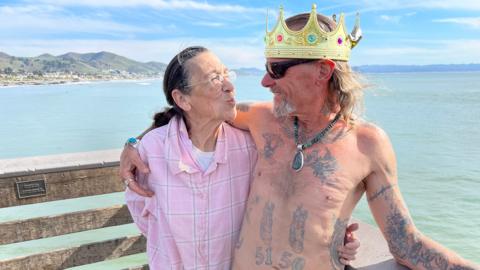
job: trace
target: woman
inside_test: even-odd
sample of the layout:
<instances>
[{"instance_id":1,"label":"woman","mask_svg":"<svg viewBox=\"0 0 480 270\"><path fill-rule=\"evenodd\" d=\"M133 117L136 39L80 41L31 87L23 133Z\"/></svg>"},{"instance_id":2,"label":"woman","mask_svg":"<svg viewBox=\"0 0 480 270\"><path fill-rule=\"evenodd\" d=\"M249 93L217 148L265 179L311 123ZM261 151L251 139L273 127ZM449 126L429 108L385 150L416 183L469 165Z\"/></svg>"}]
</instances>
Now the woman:
<instances>
[{"instance_id":1,"label":"woman","mask_svg":"<svg viewBox=\"0 0 480 270\"><path fill-rule=\"evenodd\" d=\"M141 159L150 167L150 174L138 174L138 182L156 193L151 197L143 197L128 189L126 193L127 204L135 222L147 239L147 251L150 269L230 269L234 248L238 239L257 155L253 141L247 132L234 128L224 122L234 120L236 114L234 92L234 87L231 82L233 76L213 53L202 47L188 47L171 60L165 72L163 86L166 99L171 108L155 115L155 126L161 126L152 130L145 135L138 147Z\"/></svg>"}]
</instances>

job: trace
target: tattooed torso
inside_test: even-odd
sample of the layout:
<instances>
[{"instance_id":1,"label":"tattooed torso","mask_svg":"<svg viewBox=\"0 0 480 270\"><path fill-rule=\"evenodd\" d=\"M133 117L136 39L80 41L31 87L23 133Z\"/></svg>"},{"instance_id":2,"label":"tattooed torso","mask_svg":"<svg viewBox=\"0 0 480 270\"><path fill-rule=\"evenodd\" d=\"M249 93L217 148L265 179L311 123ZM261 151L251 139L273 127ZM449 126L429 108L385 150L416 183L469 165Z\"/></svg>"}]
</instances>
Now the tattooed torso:
<instances>
[{"instance_id":1,"label":"tattooed torso","mask_svg":"<svg viewBox=\"0 0 480 270\"><path fill-rule=\"evenodd\" d=\"M350 216L356 204L364 192L362 181L368 172L365 158L360 150L356 152L351 150L358 148L354 129L348 131L344 128L336 126L325 139L304 151L305 157L304 168L296 173L291 165L296 150L293 135L293 122L288 119L277 119L272 115L270 119L261 119L262 124L250 130L258 149L259 156L240 238L242 242L235 251L234 269L329 269L343 269L338 260L337 247L343 245L345 230Z\"/></svg>"},{"instance_id":2,"label":"tattooed torso","mask_svg":"<svg viewBox=\"0 0 480 270\"><path fill-rule=\"evenodd\" d=\"M259 156L252 183L245 216L234 258L233 269L289 269L296 270L309 269L332 270L344 269L339 260L338 247L342 246L349 217L362 194L366 192L369 206L376 221L386 239L392 254L398 262L416 270L480 270L480 266L475 266L422 234L414 225L403 200L398 186L395 155L388 137L380 128L368 123L358 121L354 127L347 127L343 121L337 122L331 131L319 142L304 150L304 168L297 172L292 169L292 162L296 151L292 119L275 118L271 112L271 104L257 104L254 112L250 112L255 118L249 117L248 126L257 146ZM303 143L312 138L324 127L319 127L314 130L303 130L300 125L299 141ZM244 110L250 110L247 105Z\"/></svg>"}]
</instances>

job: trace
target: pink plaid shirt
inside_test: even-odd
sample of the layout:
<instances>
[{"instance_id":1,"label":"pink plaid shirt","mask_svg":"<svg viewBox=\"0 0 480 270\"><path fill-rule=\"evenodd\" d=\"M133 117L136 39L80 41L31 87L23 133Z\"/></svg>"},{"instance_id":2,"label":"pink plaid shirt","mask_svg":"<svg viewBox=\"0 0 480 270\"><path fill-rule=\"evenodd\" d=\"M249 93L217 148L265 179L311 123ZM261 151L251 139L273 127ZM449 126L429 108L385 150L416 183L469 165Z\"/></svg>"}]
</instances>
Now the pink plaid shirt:
<instances>
[{"instance_id":1,"label":"pink plaid shirt","mask_svg":"<svg viewBox=\"0 0 480 270\"><path fill-rule=\"evenodd\" d=\"M147 239L147 251L150 269L230 269L234 248L239 235L254 168L257 158L257 152L253 141L248 132L236 129L226 124L221 124L214 155L214 160L203 173L192 157L192 145L183 120L175 116L167 125L153 130L144 136L139 146L141 159L148 163L151 173L147 175L138 174L138 181L155 192L155 196L149 198L140 196L127 189L126 194L126 201L134 221Z\"/></svg>"}]
</instances>

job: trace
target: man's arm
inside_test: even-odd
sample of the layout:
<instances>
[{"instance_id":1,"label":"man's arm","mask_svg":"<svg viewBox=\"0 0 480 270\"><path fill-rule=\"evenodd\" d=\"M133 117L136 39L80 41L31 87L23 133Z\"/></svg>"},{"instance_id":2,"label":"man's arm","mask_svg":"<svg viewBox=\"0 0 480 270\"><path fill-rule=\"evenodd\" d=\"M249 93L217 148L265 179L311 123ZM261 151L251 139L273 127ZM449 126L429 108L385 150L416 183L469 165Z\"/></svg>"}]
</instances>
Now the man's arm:
<instances>
[{"instance_id":1,"label":"man's arm","mask_svg":"<svg viewBox=\"0 0 480 270\"><path fill-rule=\"evenodd\" d=\"M250 130L251 125L255 122L255 119L258 119L260 115L258 115L266 111L270 111L272 106L272 102L254 102L256 103L248 102L240 103L236 104L237 113L236 117L234 121L230 123L237 128L245 130Z\"/></svg>"},{"instance_id":2,"label":"man's arm","mask_svg":"<svg viewBox=\"0 0 480 270\"><path fill-rule=\"evenodd\" d=\"M366 144L371 162L372 170L369 176L365 179L367 199L371 210L376 221L388 243L390 251L398 262L412 269L419 270L479 270L479 268L456 254L422 234L415 226L400 192L397 182L397 176L395 155L392 147L387 135L379 128L371 126L367 128L366 136L362 138L362 143Z\"/></svg>"},{"instance_id":3,"label":"man's arm","mask_svg":"<svg viewBox=\"0 0 480 270\"><path fill-rule=\"evenodd\" d=\"M121 180L128 184L128 188L138 194L145 197L150 197L154 195L153 192L140 186L136 180L136 174L137 170L144 174L150 173L148 165L143 162L136 148L130 145L131 144L126 144L123 149L120 157L119 174ZM152 125L138 136L136 138L140 141L146 133L156 128L154 121Z\"/></svg>"}]
</instances>

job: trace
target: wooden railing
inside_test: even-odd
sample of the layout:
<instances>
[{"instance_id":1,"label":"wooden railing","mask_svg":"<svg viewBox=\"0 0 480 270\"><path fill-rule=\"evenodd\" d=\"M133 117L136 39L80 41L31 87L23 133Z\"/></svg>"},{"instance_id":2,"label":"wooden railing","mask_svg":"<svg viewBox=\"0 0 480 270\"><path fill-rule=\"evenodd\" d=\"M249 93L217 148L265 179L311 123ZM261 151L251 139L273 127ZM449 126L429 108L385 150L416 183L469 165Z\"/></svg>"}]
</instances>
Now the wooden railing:
<instances>
[{"instance_id":1,"label":"wooden railing","mask_svg":"<svg viewBox=\"0 0 480 270\"><path fill-rule=\"evenodd\" d=\"M121 201L116 205L79 211L71 211L62 214L42 216L3 222L0 214L0 270L15 270L46 269L50 270L63 269L109 261L133 254L144 253L146 239L139 233L132 235L119 235L111 239L94 241L79 245L11 257L2 260L1 248L17 243L71 234L132 223L131 217L126 206ZM9 160L0 160L0 208L17 207L21 210L22 205L37 204L41 207L46 202L62 200L124 191L124 187L117 175L119 150ZM377 228L361 222L360 229L356 234L362 244L357 257L353 264L358 270L402 270L407 269L395 263L388 251L387 244ZM133 270L148 269L147 261L142 259L140 263L117 268ZM91 269L103 269L100 267L92 267Z\"/></svg>"},{"instance_id":2,"label":"wooden railing","mask_svg":"<svg viewBox=\"0 0 480 270\"><path fill-rule=\"evenodd\" d=\"M75 165L69 164L76 161L62 161L63 166L52 167L44 166L37 166L45 168L34 170L28 166L22 166L12 160L0 162L0 208L42 203L52 201L124 191L123 183L118 178L117 152L110 153L114 161L108 162L100 159L82 162ZM101 208L33 218L3 222L0 216L0 245L4 245L91 230L132 223L132 219L126 206L121 204ZM23 256L0 260L0 269L20 270L25 269L63 269L118 258L123 256L145 252L145 238L140 234L130 236L123 236L113 239L95 242ZM128 269L148 269L148 265L137 265ZM13 163L17 166L13 170L5 167ZM24 159L20 159L18 163L29 163ZM45 162L52 161L52 157L45 158Z\"/></svg>"}]
</instances>

